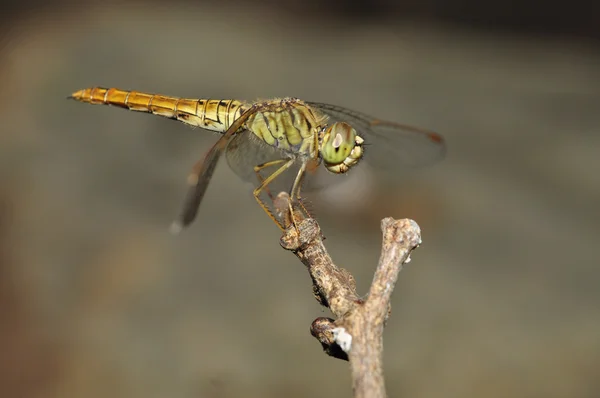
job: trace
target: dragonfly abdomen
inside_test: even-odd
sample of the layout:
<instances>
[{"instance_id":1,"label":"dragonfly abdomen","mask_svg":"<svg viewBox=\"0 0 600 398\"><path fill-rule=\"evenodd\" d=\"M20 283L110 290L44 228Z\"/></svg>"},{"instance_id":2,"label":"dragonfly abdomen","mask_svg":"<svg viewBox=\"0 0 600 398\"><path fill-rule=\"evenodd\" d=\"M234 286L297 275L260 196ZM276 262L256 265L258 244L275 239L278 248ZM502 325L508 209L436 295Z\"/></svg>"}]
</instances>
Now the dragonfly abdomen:
<instances>
[{"instance_id":1,"label":"dragonfly abdomen","mask_svg":"<svg viewBox=\"0 0 600 398\"><path fill-rule=\"evenodd\" d=\"M90 104L103 104L116 106L134 111L145 112L177 120L187 124L218 132L225 132L235 119L239 117L244 109L243 103L236 100L186 99L176 97L110 88L95 87L78 91L72 94L71 98Z\"/></svg>"}]
</instances>

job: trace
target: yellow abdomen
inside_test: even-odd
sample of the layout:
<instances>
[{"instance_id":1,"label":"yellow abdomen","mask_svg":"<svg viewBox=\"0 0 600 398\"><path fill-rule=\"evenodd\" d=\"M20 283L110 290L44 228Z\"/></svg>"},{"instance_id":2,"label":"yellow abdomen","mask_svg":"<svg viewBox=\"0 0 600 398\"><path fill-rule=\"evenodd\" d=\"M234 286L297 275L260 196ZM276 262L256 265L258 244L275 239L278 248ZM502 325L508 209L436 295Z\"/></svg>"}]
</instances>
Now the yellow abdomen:
<instances>
[{"instance_id":1,"label":"yellow abdomen","mask_svg":"<svg viewBox=\"0 0 600 398\"><path fill-rule=\"evenodd\" d=\"M113 105L134 111L146 112L169 118L178 120L187 124L218 132L225 132L237 117L246 109L242 102L234 100L189 99L132 91L127 91L114 88L107 88L95 87L78 91L72 94L71 98L85 103Z\"/></svg>"}]
</instances>

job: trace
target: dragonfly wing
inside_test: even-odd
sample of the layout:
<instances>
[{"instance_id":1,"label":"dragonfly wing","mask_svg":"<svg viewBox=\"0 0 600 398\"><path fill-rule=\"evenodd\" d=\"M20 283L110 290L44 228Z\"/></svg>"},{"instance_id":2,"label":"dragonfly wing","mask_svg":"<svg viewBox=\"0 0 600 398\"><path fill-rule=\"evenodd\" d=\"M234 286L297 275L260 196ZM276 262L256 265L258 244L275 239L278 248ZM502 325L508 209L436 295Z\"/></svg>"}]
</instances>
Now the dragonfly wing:
<instances>
[{"instance_id":1,"label":"dragonfly wing","mask_svg":"<svg viewBox=\"0 0 600 398\"><path fill-rule=\"evenodd\" d=\"M296 159L294 164L274 180L269 186L272 192L277 193L284 191L289 192L300 167L302 162L300 157L267 144L252 133L246 130L238 134L232 139L227 148L226 155L227 161L229 166L233 172L244 181L251 183L255 187L259 186L260 181L255 169L255 167L271 162L282 160ZM260 171L261 175L265 178L276 170L282 165L280 164L275 164L272 166L264 168Z\"/></svg>"},{"instance_id":2,"label":"dragonfly wing","mask_svg":"<svg viewBox=\"0 0 600 398\"><path fill-rule=\"evenodd\" d=\"M248 131L236 134L227 147L226 156L229 167L243 180L257 186L259 181L253 167L272 161L283 159L291 159L293 155L267 144ZM302 192L306 193L315 192L343 181L345 176L329 172L321 165L314 170L307 171L302 186ZM303 160L299 156L293 165L275 180L270 186L273 192L290 191L299 169ZM275 171L278 167L274 166L264 170L261 174L265 177L271 172Z\"/></svg>"},{"instance_id":3,"label":"dragonfly wing","mask_svg":"<svg viewBox=\"0 0 600 398\"><path fill-rule=\"evenodd\" d=\"M193 167L188 179L189 186L180 215L173 223L170 229L172 233L177 234L184 228L191 224L195 218L209 183L220 157L230 141L240 129L251 114L257 111L255 107L251 107L237 119L212 147L203 159L197 162Z\"/></svg>"},{"instance_id":4,"label":"dragonfly wing","mask_svg":"<svg viewBox=\"0 0 600 398\"><path fill-rule=\"evenodd\" d=\"M396 170L399 166L412 167L420 167L434 163L444 157L446 149L444 139L438 134L424 129L387 121L382 121L362 113L334 105L312 102L308 102L309 105L316 108L329 116L329 123L346 122L353 126L365 141L364 156L366 162L376 167L391 171Z\"/></svg>"},{"instance_id":5,"label":"dragonfly wing","mask_svg":"<svg viewBox=\"0 0 600 398\"><path fill-rule=\"evenodd\" d=\"M290 159L289 155L277 148L267 144L248 130L244 130L238 134L229 142L226 153L227 162L232 171L244 181L254 183L257 181L257 176L254 171L254 167L271 161L282 159Z\"/></svg>"}]
</instances>

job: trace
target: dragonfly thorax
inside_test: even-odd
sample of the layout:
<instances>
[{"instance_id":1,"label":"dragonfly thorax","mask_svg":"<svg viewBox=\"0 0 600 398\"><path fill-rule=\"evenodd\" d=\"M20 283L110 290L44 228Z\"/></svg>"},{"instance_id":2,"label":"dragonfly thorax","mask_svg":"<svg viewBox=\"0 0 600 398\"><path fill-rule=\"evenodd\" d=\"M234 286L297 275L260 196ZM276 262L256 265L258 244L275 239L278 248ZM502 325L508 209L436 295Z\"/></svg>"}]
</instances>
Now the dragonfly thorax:
<instances>
[{"instance_id":1,"label":"dragonfly thorax","mask_svg":"<svg viewBox=\"0 0 600 398\"><path fill-rule=\"evenodd\" d=\"M354 128L346 122L336 122L327 127L323 132L320 150L325 167L331 172L338 174L345 173L353 166L357 164L363 155L363 138L359 136Z\"/></svg>"}]
</instances>

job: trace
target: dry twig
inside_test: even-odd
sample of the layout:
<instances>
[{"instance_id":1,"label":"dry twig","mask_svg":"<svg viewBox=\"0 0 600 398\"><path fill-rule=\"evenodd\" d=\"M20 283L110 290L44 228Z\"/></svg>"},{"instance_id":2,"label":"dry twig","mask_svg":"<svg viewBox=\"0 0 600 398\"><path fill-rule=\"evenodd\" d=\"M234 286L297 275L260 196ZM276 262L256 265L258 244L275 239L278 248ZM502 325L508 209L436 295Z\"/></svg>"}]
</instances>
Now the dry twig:
<instances>
[{"instance_id":1,"label":"dry twig","mask_svg":"<svg viewBox=\"0 0 600 398\"><path fill-rule=\"evenodd\" d=\"M287 227L281 239L281 246L293 252L306 266L313 281L313 292L319 303L329 308L337 319L319 317L311 324L311 333L322 345L324 350L328 355L349 361L351 369L354 397L382 398L386 396L382 364L383 350L383 328L391 310L390 301L402 265L410 261L410 253L421 243L420 228L413 220L405 219L397 221L391 218L382 219L383 242L381 255L367 299L360 299L357 293L354 279L349 272L335 265L326 250L320 228L314 219L309 218L299 209L291 209L294 213L294 220L289 216L290 212L289 196L285 193L280 193L275 202L275 206L281 214L288 214L284 223Z\"/></svg>"}]
</instances>

